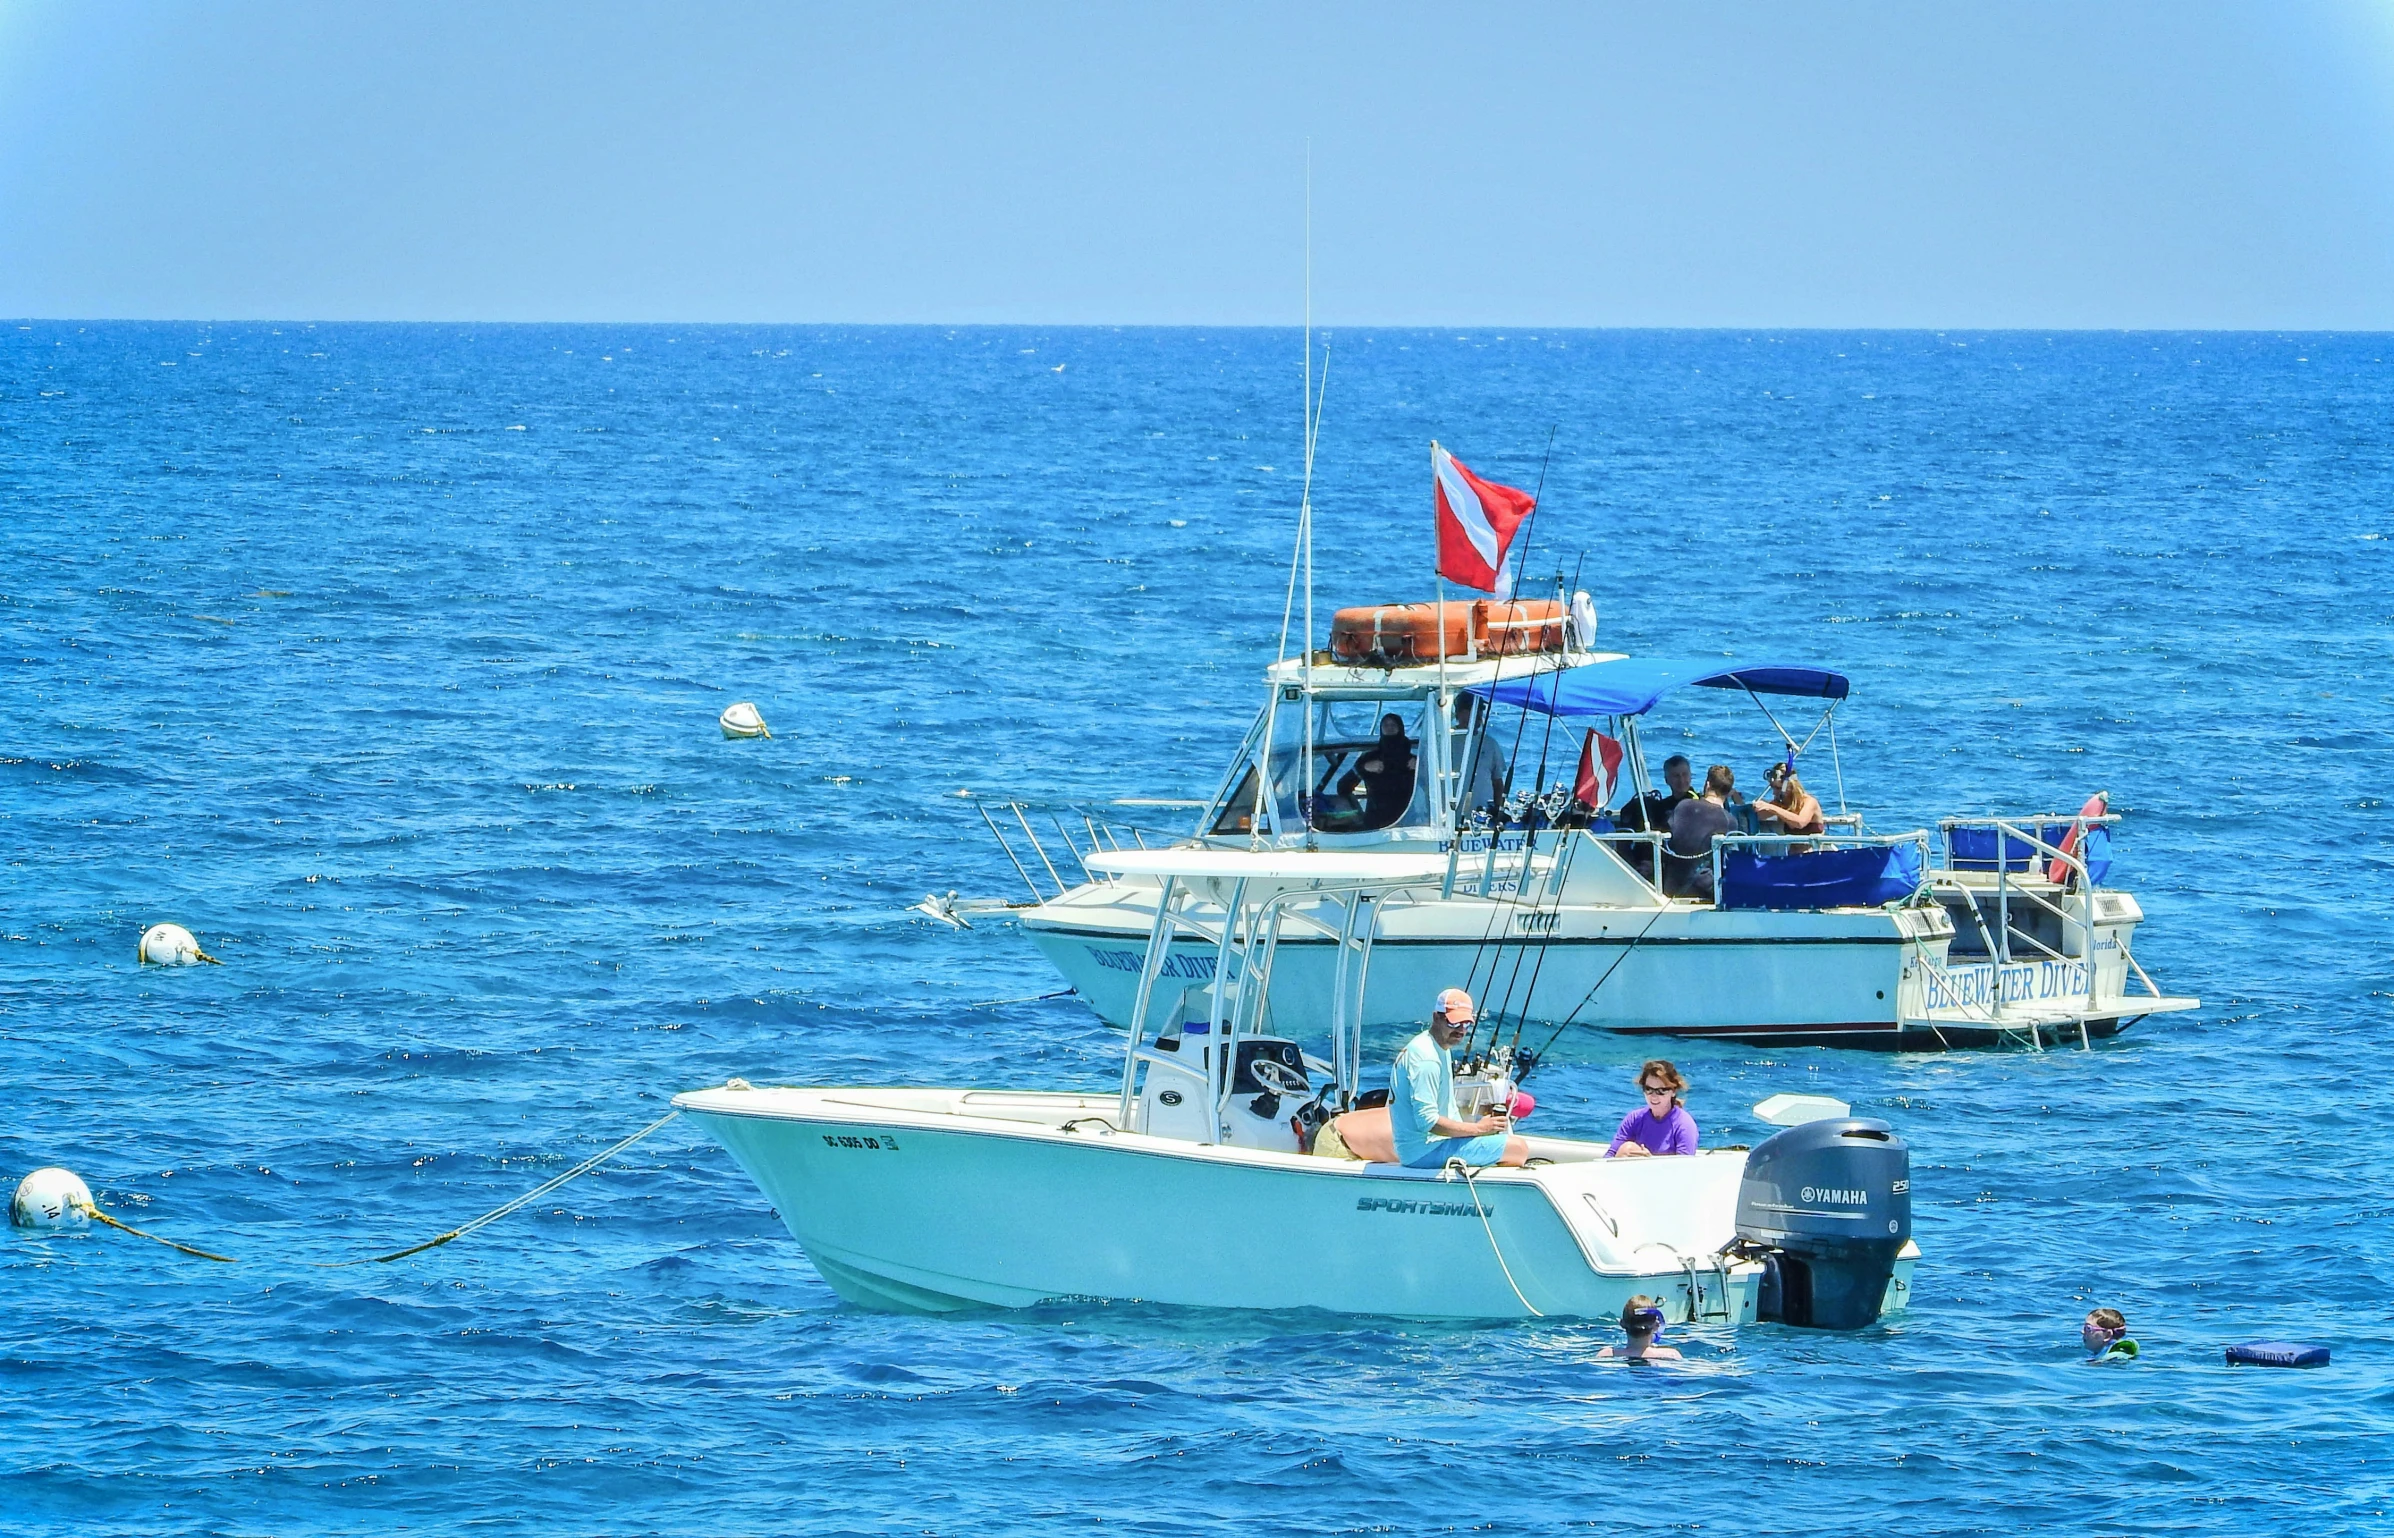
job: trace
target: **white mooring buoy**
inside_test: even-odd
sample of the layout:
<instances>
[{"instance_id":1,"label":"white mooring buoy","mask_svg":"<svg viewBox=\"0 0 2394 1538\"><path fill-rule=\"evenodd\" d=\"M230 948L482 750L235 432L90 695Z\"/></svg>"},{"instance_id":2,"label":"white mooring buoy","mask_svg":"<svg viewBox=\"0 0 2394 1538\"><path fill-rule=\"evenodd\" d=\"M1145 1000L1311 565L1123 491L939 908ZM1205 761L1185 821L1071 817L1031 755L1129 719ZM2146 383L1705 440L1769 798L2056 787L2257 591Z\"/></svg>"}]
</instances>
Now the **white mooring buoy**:
<instances>
[{"instance_id":1,"label":"white mooring buoy","mask_svg":"<svg viewBox=\"0 0 2394 1538\"><path fill-rule=\"evenodd\" d=\"M724 736L729 739L770 738L771 734L756 706L749 702L739 702L728 707L719 717L719 724Z\"/></svg>"},{"instance_id":2,"label":"white mooring buoy","mask_svg":"<svg viewBox=\"0 0 2394 1538\"><path fill-rule=\"evenodd\" d=\"M94 1204L89 1188L80 1177L63 1168L47 1167L31 1172L20 1181L13 1196L9 1215L13 1224L24 1228L55 1229L84 1225Z\"/></svg>"},{"instance_id":3,"label":"white mooring buoy","mask_svg":"<svg viewBox=\"0 0 2394 1538\"><path fill-rule=\"evenodd\" d=\"M138 948L139 961L143 964L172 966L222 963L204 952L193 934L182 926L170 923L161 923L152 926L143 933Z\"/></svg>"}]
</instances>

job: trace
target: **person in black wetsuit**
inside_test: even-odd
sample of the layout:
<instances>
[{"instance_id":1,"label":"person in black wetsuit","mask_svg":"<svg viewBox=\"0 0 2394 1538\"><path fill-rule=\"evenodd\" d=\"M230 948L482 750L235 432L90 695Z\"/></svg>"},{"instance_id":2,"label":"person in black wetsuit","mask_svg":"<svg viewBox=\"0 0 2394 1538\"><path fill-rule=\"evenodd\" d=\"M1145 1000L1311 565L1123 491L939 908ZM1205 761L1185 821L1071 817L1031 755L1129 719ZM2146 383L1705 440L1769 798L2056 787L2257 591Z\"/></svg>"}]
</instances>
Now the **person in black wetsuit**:
<instances>
[{"instance_id":1,"label":"person in black wetsuit","mask_svg":"<svg viewBox=\"0 0 2394 1538\"><path fill-rule=\"evenodd\" d=\"M1672 814L1680 803L1694 798L1692 787L1692 767L1685 755L1674 755L1664 760L1663 771L1668 793L1649 790L1643 795L1624 803L1616 822L1622 830L1669 832Z\"/></svg>"},{"instance_id":2,"label":"person in black wetsuit","mask_svg":"<svg viewBox=\"0 0 2394 1538\"><path fill-rule=\"evenodd\" d=\"M1379 741L1361 755L1354 768L1342 777L1337 787L1340 794L1352 796L1359 787L1365 796L1365 811L1356 825L1359 831L1385 828L1401 820L1413 799L1416 774L1415 744L1405 735L1402 719L1392 711L1381 718Z\"/></svg>"},{"instance_id":3,"label":"person in black wetsuit","mask_svg":"<svg viewBox=\"0 0 2394 1538\"><path fill-rule=\"evenodd\" d=\"M1673 755L1664 761L1663 770L1667 793L1651 790L1622 804L1615 824L1620 831L1669 833L1674 812L1681 803L1694 799L1691 762L1683 755ZM1621 853L1635 871L1649 881L1656 880L1651 846L1640 843L1623 845Z\"/></svg>"}]
</instances>

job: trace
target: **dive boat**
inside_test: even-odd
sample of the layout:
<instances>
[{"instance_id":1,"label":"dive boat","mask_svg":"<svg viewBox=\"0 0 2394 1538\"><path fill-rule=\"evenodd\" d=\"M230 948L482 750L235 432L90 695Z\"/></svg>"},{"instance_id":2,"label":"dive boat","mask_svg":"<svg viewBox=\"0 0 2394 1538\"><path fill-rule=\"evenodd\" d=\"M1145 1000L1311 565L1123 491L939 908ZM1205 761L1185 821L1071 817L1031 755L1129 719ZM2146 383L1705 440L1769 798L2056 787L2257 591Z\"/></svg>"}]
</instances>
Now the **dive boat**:
<instances>
[{"instance_id":1,"label":"dive boat","mask_svg":"<svg viewBox=\"0 0 2394 1538\"><path fill-rule=\"evenodd\" d=\"M1821 666L1643 658L1595 650L1593 605L1555 600L1391 605L1339 611L1326 646L1267 668L1264 701L1212 799L1172 848L1227 872L1260 852L1305 859L1378 852L1431 863L1437 870L1369 909L1379 959L1360 1007L1366 1028L1402 1024L1441 986L1465 986L1507 1017L1630 1033L1915 1050L2002 1043L2086 1045L2147 1016L2197 1008L2198 999L2163 995L2130 949L2144 912L2132 893L2107 885L2114 814L2100 795L2073 814L1955 816L1905 831L1875 832L1847 808L1833 720L1850 680ZM1757 706L1762 752L1792 768L1816 741L1826 748L1837 809L1821 832L1790 838L1757 823L1750 804L1731 807L1743 821L1698 860L1679 860L1637 817L1657 793L1642 732L1650 714L1685 689L1737 691ZM1128 1026L1163 888L1158 878L1092 857L1126 845L1100 808L1076 809L1085 842L1058 818L1062 849L1050 850L1015 803L1016 834L982 811L1032 892L1027 906L928 899L924 910L947 921L1002 905L1083 999L1110 1025ZM1275 1004L1289 1029L1318 1032L1337 951L1334 918L1298 902L1286 910ZM1165 978L1205 984L1216 961L1202 942L1181 934L1161 963ZM1606 764L1592 805L1569 775L1582 757ZM1814 724L1781 725L1789 702L1821 707Z\"/></svg>"},{"instance_id":2,"label":"dive boat","mask_svg":"<svg viewBox=\"0 0 2394 1538\"><path fill-rule=\"evenodd\" d=\"M1121 1083L1105 1089L725 1086L681 1094L672 1104L711 1132L754 1179L830 1286L857 1306L929 1312L1096 1300L1451 1319L1616 1316L1633 1295L1654 1296L1670 1319L1859 1329L1907 1300L1913 1267L1908 1149L1886 1123L1833 1114L1797 1122L1754 1148L1607 1160L1604 1142L1531 1135L1528 1167L1419 1169L1313 1153L1310 1130L1332 1115L1365 1114L1358 1004L1379 948L1369 911L1443 879L1448 862L1431 854L1196 851L1096 854L1109 878L1154 884L1153 940L1131 994ZM1286 959L1284 921L1300 910L1328 923L1338 959L1317 981L1325 1029L1312 1039L1287 1032L1271 970ZM1525 1054L1492 1038L1455 1077L1459 1112L1510 1100ZM1163 960L1183 938L1209 950L1211 980L1193 989L1167 976Z\"/></svg>"}]
</instances>

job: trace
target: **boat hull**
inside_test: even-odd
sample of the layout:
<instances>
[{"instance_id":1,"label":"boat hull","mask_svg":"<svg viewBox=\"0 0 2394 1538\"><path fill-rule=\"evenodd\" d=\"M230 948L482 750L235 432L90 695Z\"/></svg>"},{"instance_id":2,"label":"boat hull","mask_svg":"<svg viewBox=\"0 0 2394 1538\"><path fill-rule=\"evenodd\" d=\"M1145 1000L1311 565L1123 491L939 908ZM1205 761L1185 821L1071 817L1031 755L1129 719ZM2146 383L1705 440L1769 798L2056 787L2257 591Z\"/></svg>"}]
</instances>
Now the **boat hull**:
<instances>
[{"instance_id":1,"label":"boat hull","mask_svg":"<svg viewBox=\"0 0 2394 1538\"><path fill-rule=\"evenodd\" d=\"M1416 1024L1442 987L1468 985L1504 1016L1650 1035L1709 1035L1759 1041L1895 1046L1907 1036L1900 1005L1922 950L1903 913L1746 914L1682 907L1661 911L1563 910L1553 932L1485 941L1486 912L1436 913L1433 905L1388 915L1374 944L1363 1008L1367 1029ZM1056 904L1024 914L1021 925L1048 960L1104 1020L1125 1027L1133 1010L1153 911L1123 902L1108 908ZM1333 941L1283 935L1271 981L1274 1018L1287 1034L1326 1034L1336 954ZM1202 984L1211 979L1216 952L1200 940L1175 941L1163 980ZM1913 1029L1921 1045L1934 1045L1927 1030ZM1451 916L1448 935L1434 927Z\"/></svg>"},{"instance_id":2,"label":"boat hull","mask_svg":"<svg viewBox=\"0 0 2394 1538\"><path fill-rule=\"evenodd\" d=\"M1710 1037L1766 1044L1922 1050L2016 1042L2078 1042L2116 1034L2145 1015L2191 1008L2194 1000L2089 994L2086 969L2035 963L1946 967L1950 926L1934 908L1729 911L1688 904L1644 909L1563 906L1540 909L1458 900L1391 905L1380 916L1362 1008L1367 1030L1416 1026L1442 988L1466 985L1499 1016L1648 1036ZM1129 1026L1152 926L1155 888L1091 884L1020 915L1022 929L1081 998L1112 1026ZM1293 931L1278 941L1271 984L1273 1018L1285 1035L1327 1035L1337 947L1329 937ZM1216 949L1199 938L1175 939L1161 973L1158 998L1211 981ZM1534 925L1530 933L1502 933L1502 926ZM1964 986L1987 982L1984 998ZM2042 980L2041 969L2071 974Z\"/></svg>"},{"instance_id":3,"label":"boat hull","mask_svg":"<svg viewBox=\"0 0 2394 1538\"><path fill-rule=\"evenodd\" d=\"M1417 1318L1613 1317L1634 1293L1660 1297L1670 1318L1752 1321L1760 1267L1718 1258L1733 1231L1741 1152L1652 1161L1598 1161L1579 1151L1568 1162L1527 1170L1488 1170L1469 1182L1437 1173L1116 1133L1095 1123L1115 1109L1114 1097L943 1090L721 1090L685 1094L674 1103L707 1128L754 1179L831 1286L851 1304L926 1312L1097 1300L1233 1309L1300 1309ZM1892 1306L1909 1294L1909 1257L1889 1290Z\"/></svg>"}]
</instances>

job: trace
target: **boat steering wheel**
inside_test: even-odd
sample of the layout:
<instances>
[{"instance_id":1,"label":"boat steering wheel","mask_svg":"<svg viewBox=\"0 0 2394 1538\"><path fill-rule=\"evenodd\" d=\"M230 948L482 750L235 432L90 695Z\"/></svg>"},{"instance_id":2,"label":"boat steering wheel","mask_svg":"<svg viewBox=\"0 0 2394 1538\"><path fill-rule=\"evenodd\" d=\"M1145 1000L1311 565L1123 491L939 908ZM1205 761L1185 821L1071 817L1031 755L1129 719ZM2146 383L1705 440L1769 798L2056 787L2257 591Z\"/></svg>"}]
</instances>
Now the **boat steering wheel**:
<instances>
[{"instance_id":1,"label":"boat steering wheel","mask_svg":"<svg viewBox=\"0 0 2394 1538\"><path fill-rule=\"evenodd\" d=\"M1268 1092L1286 1099L1306 1099L1313 1091L1303 1075L1281 1062L1260 1056L1249 1062L1248 1072Z\"/></svg>"}]
</instances>

